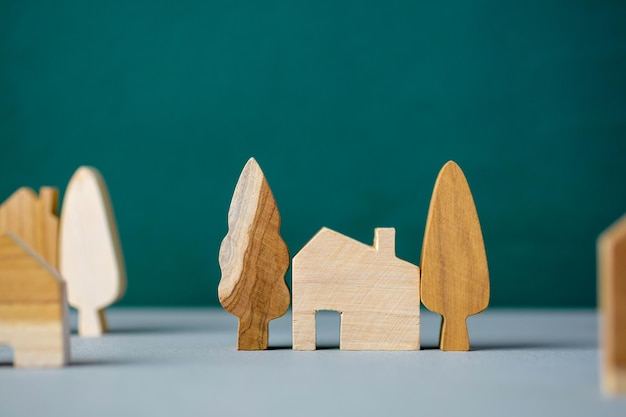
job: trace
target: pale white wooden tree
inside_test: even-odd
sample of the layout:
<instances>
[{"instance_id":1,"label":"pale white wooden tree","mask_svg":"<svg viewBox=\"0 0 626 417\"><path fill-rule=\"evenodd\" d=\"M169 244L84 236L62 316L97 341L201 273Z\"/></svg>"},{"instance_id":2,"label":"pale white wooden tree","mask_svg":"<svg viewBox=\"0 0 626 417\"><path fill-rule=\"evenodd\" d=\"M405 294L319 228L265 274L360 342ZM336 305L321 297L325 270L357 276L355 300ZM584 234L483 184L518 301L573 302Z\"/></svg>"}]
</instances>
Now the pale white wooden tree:
<instances>
[{"instance_id":1,"label":"pale white wooden tree","mask_svg":"<svg viewBox=\"0 0 626 417\"><path fill-rule=\"evenodd\" d=\"M79 311L78 333L82 336L98 336L107 331L104 309L121 298L126 289L126 274L116 222L107 187L100 173L93 167L80 167L70 180L63 201L60 223L59 252L59 271L67 283L69 304Z\"/></svg>"}]
</instances>

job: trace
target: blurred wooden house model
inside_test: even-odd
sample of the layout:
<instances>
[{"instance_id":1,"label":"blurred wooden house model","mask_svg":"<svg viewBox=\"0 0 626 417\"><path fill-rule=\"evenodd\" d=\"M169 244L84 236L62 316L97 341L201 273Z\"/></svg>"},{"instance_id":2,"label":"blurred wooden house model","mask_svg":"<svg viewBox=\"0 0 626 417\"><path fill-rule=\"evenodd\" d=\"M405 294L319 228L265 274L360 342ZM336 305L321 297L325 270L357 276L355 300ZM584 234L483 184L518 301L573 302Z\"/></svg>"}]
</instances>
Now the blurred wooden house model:
<instances>
[{"instance_id":1,"label":"blurred wooden house model","mask_svg":"<svg viewBox=\"0 0 626 417\"><path fill-rule=\"evenodd\" d=\"M65 284L56 271L14 234L8 232L0 236L0 344L8 344L14 348L14 366L19 367L58 367L67 364L69 357L69 331Z\"/></svg>"}]
</instances>

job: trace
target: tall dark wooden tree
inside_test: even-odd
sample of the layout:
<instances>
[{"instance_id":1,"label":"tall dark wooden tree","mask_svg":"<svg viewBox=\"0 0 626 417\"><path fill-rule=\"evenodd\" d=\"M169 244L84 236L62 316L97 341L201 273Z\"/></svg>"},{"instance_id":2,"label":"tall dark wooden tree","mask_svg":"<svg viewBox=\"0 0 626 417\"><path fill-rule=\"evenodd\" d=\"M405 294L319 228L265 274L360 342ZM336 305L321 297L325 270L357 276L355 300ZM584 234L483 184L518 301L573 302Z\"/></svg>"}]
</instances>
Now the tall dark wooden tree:
<instances>
[{"instance_id":1,"label":"tall dark wooden tree","mask_svg":"<svg viewBox=\"0 0 626 417\"><path fill-rule=\"evenodd\" d=\"M263 173L256 161L252 157L244 167L234 192L228 215L229 230L221 245L219 259L222 275L218 290L219 299L223 307L239 319L238 340L238 350L259 350L266 349L268 345L268 325L270 321L285 314L290 304L290 294L284 278L290 262L288 249L280 234L280 217L275 200Z\"/></svg>"}]
</instances>

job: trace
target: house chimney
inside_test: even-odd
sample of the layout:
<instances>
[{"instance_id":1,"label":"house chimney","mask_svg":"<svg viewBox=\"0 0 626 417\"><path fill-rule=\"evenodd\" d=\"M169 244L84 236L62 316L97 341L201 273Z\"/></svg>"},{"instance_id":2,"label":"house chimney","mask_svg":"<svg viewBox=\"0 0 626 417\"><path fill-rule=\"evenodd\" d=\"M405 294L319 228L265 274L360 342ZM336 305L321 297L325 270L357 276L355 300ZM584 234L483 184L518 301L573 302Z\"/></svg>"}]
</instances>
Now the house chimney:
<instances>
[{"instance_id":1,"label":"house chimney","mask_svg":"<svg viewBox=\"0 0 626 417\"><path fill-rule=\"evenodd\" d=\"M395 228L376 228L375 230L374 245L375 249L379 252L395 257Z\"/></svg>"},{"instance_id":2,"label":"house chimney","mask_svg":"<svg viewBox=\"0 0 626 417\"><path fill-rule=\"evenodd\" d=\"M59 198L59 194L56 188L50 187L41 187L39 193L39 198L41 202L41 207L45 219L45 215L50 214L58 215Z\"/></svg>"}]
</instances>

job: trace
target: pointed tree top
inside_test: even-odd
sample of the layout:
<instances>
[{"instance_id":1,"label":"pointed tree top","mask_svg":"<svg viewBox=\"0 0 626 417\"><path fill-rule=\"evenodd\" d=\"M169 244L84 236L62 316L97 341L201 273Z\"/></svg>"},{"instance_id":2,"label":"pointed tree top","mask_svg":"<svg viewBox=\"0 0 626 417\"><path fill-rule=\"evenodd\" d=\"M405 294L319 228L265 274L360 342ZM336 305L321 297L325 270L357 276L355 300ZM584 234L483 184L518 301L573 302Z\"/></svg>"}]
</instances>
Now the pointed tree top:
<instances>
[{"instance_id":1,"label":"pointed tree top","mask_svg":"<svg viewBox=\"0 0 626 417\"><path fill-rule=\"evenodd\" d=\"M436 180L436 184L440 182L443 178L449 181L456 181L464 182L469 189L469 185L463 171L458 164L454 160L450 160L442 167L438 175Z\"/></svg>"},{"instance_id":2,"label":"pointed tree top","mask_svg":"<svg viewBox=\"0 0 626 417\"><path fill-rule=\"evenodd\" d=\"M260 167L258 163L254 157L250 157L247 162L244 168L244 170L250 165L254 165L260 169Z\"/></svg>"}]
</instances>

